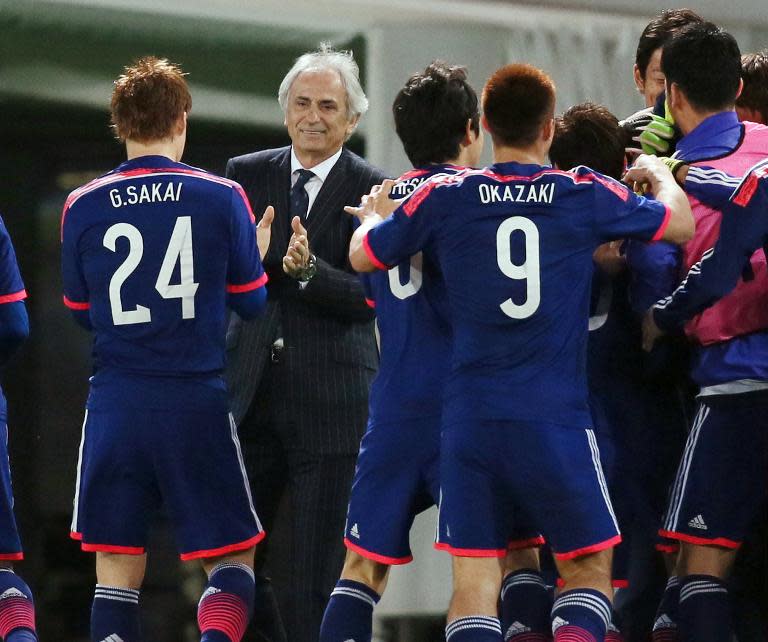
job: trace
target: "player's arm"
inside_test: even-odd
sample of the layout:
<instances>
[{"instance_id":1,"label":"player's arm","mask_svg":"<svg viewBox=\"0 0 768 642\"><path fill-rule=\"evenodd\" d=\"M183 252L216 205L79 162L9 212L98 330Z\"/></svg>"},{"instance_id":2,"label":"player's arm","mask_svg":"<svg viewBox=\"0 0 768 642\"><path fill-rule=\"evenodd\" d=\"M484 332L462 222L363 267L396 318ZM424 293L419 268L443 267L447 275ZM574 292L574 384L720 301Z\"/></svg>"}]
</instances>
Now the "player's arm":
<instances>
[{"instance_id":1,"label":"player's arm","mask_svg":"<svg viewBox=\"0 0 768 642\"><path fill-rule=\"evenodd\" d=\"M723 210L720 235L714 247L704 252L701 260L692 266L686 277L672 295L660 301L651 309L646 322L649 331L654 329L649 324L654 324L659 331L666 332L677 328L733 290L750 258L758 248L762 247L768 238L768 186L765 182L748 197L741 198L750 187L746 180Z\"/></svg>"},{"instance_id":2,"label":"player's arm","mask_svg":"<svg viewBox=\"0 0 768 642\"><path fill-rule=\"evenodd\" d=\"M431 234L428 215L425 211L429 206L423 202L435 185L432 181L424 183L405 200L393 200L389 196L395 182L387 179L382 185L374 187L369 195L364 197L359 207L346 207L346 211L359 219L360 225L354 233L350 243L349 257L353 268L359 272L372 272L378 269L386 270L411 256L422 249L429 241Z\"/></svg>"},{"instance_id":3,"label":"player's arm","mask_svg":"<svg viewBox=\"0 0 768 642\"><path fill-rule=\"evenodd\" d=\"M90 305L88 288L83 274L78 247L79 233L74 219L75 215L66 207L62 216L62 258L63 301L77 323L82 327L89 331L93 329L90 318Z\"/></svg>"},{"instance_id":4,"label":"player's arm","mask_svg":"<svg viewBox=\"0 0 768 642\"><path fill-rule=\"evenodd\" d=\"M29 322L24 300L27 297L18 267L12 243L3 223L0 218L0 366L4 365L29 335Z\"/></svg>"},{"instance_id":5,"label":"player's arm","mask_svg":"<svg viewBox=\"0 0 768 642\"><path fill-rule=\"evenodd\" d=\"M734 177L720 170L703 166L690 166L684 162L674 159L662 159L672 172L678 184L682 186L686 194L694 197L698 200L718 210L723 208L741 181L741 177Z\"/></svg>"},{"instance_id":6,"label":"player's arm","mask_svg":"<svg viewBox=\"0 0 768 642\"><path fill-rule=\"evenodd\" d=\"M645 155L641 155L625 176L625 180L638 186L649 186L650 192L654 194L654 200L666 206L666 213L658 229L650 240L664 240L679 244L685 243L692 238L695 231L695 224L689 202L685 193L677 183L669 168L657 157ZM648 210L648 199L633 196L627 199L629 206L639 212Z\"/></svg>"},{"instance_id":7,"label":"player's arm","mask_svg":"<svg viewBox=\"0 0 768 642\"><path fill-rule=\"evenodd\" d=\"M265 285L268 279L261 262L256 236L255 220L244 192L238 188L233 188L231 198L230 241L227 281L227 305L243 319L251 319L262 313L266 306L267 295Z\"/></svg>"},{"instance_id":8,"label":"player's arm","mask_svg":"<svg viewBox=\"0 0 768 642\"><path fill-rule=\"evenodd\" d=\"M635 240L631 240L627 243L626 258L631 277L630 302L633 311L639 315L644 314L653 303L670 294L679 283L682 254L679 246L668 242L647 243Z\"/></svg>"}]
</instances>

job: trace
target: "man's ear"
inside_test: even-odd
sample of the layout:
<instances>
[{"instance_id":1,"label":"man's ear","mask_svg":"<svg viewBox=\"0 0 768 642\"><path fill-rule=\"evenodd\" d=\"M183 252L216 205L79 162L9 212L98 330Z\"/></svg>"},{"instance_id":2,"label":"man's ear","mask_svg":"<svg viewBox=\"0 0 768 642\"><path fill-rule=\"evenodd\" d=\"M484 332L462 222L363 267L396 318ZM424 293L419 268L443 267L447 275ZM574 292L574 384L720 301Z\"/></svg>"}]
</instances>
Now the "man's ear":
<instances>
[{"instance_id":1,"label":"man's ear","mask_svg":"<svg viewBox=\"0 0 768 642\"><path fill-rule=\"evenodd\" d=\"M174 131L174 137L181 136L185 131L187 127L187 112L182 112L175 124Z\"/></svg>"},{"instance_id":2,"label":"man's ear","mask_svg":"<svg viewBox=\"0 0 768 642\"><path fill-rule=\"evenodd\" d=\"M348 122L346 130L346 139L349 139L356 129L359 123L360 115L358 114Z\"/></svg>"},{"instance_id":3,"label":"man's ear","mask_svg":"<svg viewBox=\"0 0 768 642\"><path fill-rule=\"evenodd\" d=\"M549 117L544 123L542 127L541 137L543 142L551 143L553 139L555 130L554 117Z\"/></svg>"},{"instance_id":4,"label":"man's ear","mask_svg":"<svg viewBox=\"0 0 768 642\"><path fill-rule=\"evenodd\" d=\"M637 64L633 65L633 76L636 87L638 91L642 94L644 91L644 86L645 84L644 79Z\"/></svg>"},{"instance_id":5,"label":"man's ear","mask_svg":"<svg viewBox=\"0 0 768 642\"><path fill-rule=\"evenodd\" d=\"M744 87L744 83L743 78L740 78L739 86L736 95L735 99L738 99L741 95Z\"/></svg>"},{"instance_id":6,"label":"man's ear","mask_svg":"<svg viewBox=\"0 0 768 642\"><path fill-rule=\"evenodd\" d=\"M475 131L471 117L467 122L465 128L465 134L460 144L465 147L471 145L476 139L478 135Z\"/></svg>"}]
</instances>

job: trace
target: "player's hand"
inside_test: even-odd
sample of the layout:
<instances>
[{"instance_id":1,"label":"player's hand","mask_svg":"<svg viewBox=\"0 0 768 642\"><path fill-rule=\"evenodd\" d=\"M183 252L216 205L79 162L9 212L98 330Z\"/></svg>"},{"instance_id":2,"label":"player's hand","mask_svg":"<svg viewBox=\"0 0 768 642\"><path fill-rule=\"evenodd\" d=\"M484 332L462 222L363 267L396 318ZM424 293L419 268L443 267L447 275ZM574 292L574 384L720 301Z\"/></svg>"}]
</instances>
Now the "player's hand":
<instances>
[{"instance_id":1,"label":"player's hand","mask_svg":"<svg viewBox=\"0 0 768 642\"><path fill-rule=\"evenodd\" d=\"M619 124L622 134L624 147L626 153L634 157L642 152L641 146L637 140L642 132L642 128L648 125L652 119L652 113L650 109L643 109L622 120Z\"/></svg>"},{"instance_id":2,"label":"player's hand","mask_svg":"<svg viewBox=\"0 0 768 642\"><path fill-rule=\"evenodd\" d=\"M638 157L632 166L627 171L622 179L626 183L631 186L634 191L639 194L643 194L649 191L653 191L654 186L660 181L666 178L674 180L668 167L663 163L661 159L655 156L642 154Z\"/></svg>"},{"instance_id":3,"label":"player's hand","mask_svg":"<svg viewBox=\"0 0 768 642\"><path fill-rule=\"evenodd\" d=\"M623 241L617 240L602 244L597 248L593 254L593 262L598 266L601 271L610 276L615 276L624 270L626 266L626 257L620 250Z\"/></svg>"},{"instance_id":4,"label":"player's hand","mask_svg":"<svg viewBox=\"0 0 768 642\"><path fill-rule=\"evenodd\" d=\"M295 216L292 220L291 225L293 233L289 241L288 248L282 262L284 272L294 278L300 278L303 274L311 254L306 230L302 225L299 217Z\"/></svg>"},{"instance_id":5,"label":"player's hand","mask_svg":"<svg viewBox=\"0 0 768 642\"><path fill-rule=\"evenodd\" d=\"M647 154L664 155L670 153L672 142L675 136L674 124L665 118L656 114L652 114L649 122L638 127L638 134L633 138L639 145L643 153Z\"/></svg>"},{"instance_id":6,"label":"player's hand","mask_svg":"<svg viewBox=\"0 0 768 642\"><path fill-rule=\"evenodd\" d=\"M642 347L646 352L650 352L653 348L656 341L665 334L656 324L653 314L653 308L651 308L644 315L642 326Z\"/></svg>"},{"instance_id":7,"label":"player's hand","mask_svg":"<svg viewBox=\"0 0 768 642\"><path fill-rule=\"evenodd\" d=\"M271 239L271 225L274 219L274 208L270 205L265 210L256 227L256 233L257 243L261 259L263 260L268 251Z\"/></svg>"},{"instance_id":8,"label":"player's hand","mask_svg":"<svg viewBox=\"0 0 768 642\"><path fill-rule=\"evenodd\" d=\"M395 181L388 179L381 184L373 186L370 193L362 198L360 205L356 207L348 206L344 208L346 212L357 217L361 223L371 216L377 216L383 219L392 214L403 201L405 199L397 200L390 199L389 195L395 185Z\"/></svg>"},{"instance_id":9,"label":"player's hand","mask_svg":"<svg viewBox=\"0 0 768 642\"><path fill-rule=\"evenodd\" d=\"M669 168L672 174L679 185L684 186L688 171L689 164L682 160L666 157L659 157L662 162Z\"/></svg>"}]
</instances>

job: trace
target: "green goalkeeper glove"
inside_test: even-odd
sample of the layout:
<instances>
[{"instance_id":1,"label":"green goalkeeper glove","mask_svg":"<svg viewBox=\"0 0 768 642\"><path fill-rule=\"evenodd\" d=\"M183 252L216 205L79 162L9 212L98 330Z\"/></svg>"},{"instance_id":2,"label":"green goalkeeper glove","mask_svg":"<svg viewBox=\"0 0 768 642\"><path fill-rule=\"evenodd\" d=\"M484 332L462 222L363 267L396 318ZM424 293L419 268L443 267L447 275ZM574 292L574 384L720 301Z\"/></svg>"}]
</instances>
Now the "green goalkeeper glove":
<instances>
[{"instance_id":1,"label":"green goalkeeper glove","mask_svg":"<svg viewBox=\"0 0 768 642\"><path fill-rule=\"evenodd\" d=\"M653 114L648 123L641 126L636 130L640 133L631 140L638 142L643 152L650 155L660 155L668 153L671 148L671 142L675 136L674 123L663 117Z\"/></svg>"}]
</instances>

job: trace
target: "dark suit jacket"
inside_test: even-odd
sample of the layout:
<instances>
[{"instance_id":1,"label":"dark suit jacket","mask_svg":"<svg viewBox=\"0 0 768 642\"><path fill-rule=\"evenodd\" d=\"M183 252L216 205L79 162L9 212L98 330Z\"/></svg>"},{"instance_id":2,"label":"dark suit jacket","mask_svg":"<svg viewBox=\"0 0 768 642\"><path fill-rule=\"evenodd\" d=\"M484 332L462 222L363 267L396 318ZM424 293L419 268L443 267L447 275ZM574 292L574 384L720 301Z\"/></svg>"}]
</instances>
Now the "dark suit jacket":
<instances>
[{"instance_id":1,"label":"dark suit jacket","mask_svg":"<svg viewBox=\"0 0 768 642\"><path fill-rule=\"evenodd\" d=\"M246 323L233 314L229 329L226 376L229 387L232 411L238 426L246 413L266 368L274 340L282 335L285 346L279 366L289 377L280 394L270 399L271 415L279 421L297 424L298 446L329 453L356 453L366 423L368 392L378 364L372 310L366 305L360 281L348 262L348 248L353 229L353 218L342 210L345 205L356 205L372 186L381 182L385 175L345 148L323 184L308 215L306 227L311 251L317 258L317 273L303 291L296 280L283 274L282 261L291 234L289 210L290 171L290 147L257 152L230 159L225 175L243 185L257 219L269 204L275 208L270 248L263 260L269 277L267 310L264 317Z\"/></svg>"}]
</instances>

